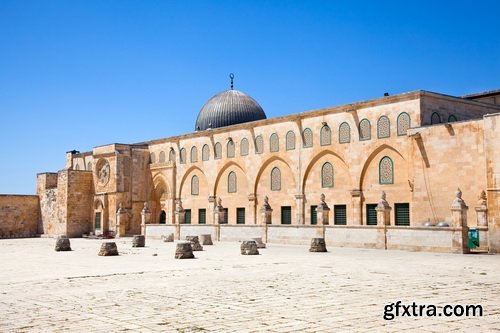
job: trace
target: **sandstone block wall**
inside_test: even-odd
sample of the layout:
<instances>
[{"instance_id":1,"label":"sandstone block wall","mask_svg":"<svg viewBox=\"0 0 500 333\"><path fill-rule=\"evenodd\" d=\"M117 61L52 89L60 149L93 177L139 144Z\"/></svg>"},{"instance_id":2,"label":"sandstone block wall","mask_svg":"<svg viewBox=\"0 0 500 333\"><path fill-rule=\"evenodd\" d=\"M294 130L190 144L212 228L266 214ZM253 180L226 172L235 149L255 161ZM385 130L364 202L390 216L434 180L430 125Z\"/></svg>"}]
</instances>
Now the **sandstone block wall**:
<instances>
[{"instance_id":1,"label":"sandstone block wall","mask_svg":"<svg viewBox=\"0 0 500 333\"><path fill-rule=\"evenodd\" d=\"M0 237L28 237L38 235L38 225L40 217L40 209L39 200L37 195L0 195Z\"/></svg>"}]
</instances>

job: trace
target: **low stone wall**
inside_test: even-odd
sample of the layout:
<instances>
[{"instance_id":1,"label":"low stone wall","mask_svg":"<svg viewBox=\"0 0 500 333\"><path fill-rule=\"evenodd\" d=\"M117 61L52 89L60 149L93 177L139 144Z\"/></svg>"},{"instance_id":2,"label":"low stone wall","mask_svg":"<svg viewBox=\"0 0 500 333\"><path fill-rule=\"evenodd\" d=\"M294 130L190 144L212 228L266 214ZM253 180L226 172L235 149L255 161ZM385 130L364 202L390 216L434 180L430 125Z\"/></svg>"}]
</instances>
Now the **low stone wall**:
<instances>
[{"instance_id":1,"label":"low stone wall","mask_svg":"<svg viewBox=\"0 0 500 333\"><path fill-rule=\"evenodd\" d=\"M21 237L35 237L38 233L38 225L40 217L40 208L38 196L34 195L0 195L0 238Z\"/></svg>"},{"instance_id":2,"label":"low stone wall","mask_svg":"<svg viewBox=\"0 0 500 333\"><path fill-rule=\"evenodd\" d=\"M262 237L264 240L265 234L265 226L257 225L231 225L228 224L224 225L220 225L220 241L238 241L247 240L251 238L258 238Z\"/></svg>"},{"instance_id":3,"label":"low stone wall","mask_svg":"<svg viewBox=\"0 0 500 333\"><path fill-rule=\"evenodd\" d=\"M189 235L198 236L202 234L211 234L213 240L226 241L240 241L252 238L261 238L267 243L310 245L311 238L325 238L327 247L349 247L438 252L454 252L461 253L461 246L457 242L461 241L461 228L420 227L403 227L389 226L385 228L380 226L337 226L333 225L325 226L269 225L183 225L147 224L146 229L146 238L160 239L162 235L174 234L176 240L179 234L181 240ZM480 229L480 237L481 247L487 246L487 231Z\"/></svg>"},{"instance_id":4,"label":"low stone wall","mask_svg":"<svg viewBox=\"0 0 500 333\"><path fill-rule=\"evenodd\" d=\"M384 248L384 233L383 229L376 226L325 226L325 239L327 246L347 247L368 248Z\"/></svg>"},{"instance_id":5,"label":"low stone wall","mask_svg":"<svg viewBox=\"0 0 500 333\"><path fill-rule=\"evenodd\" d=\"M180 238L181 240L185 240L187 235L188 236L199 236L202 234L210 234L212 238L213 239L217 239L217 226L215 225L191 225L187 224L185 225L181 225L180 232Z\"/></svg>"},{"instance_id":6,"label":"low stone wall","mask_svg":"<svg viewBox=\"0 0 500 333\"><path fill-rule=\"evenodd\" d=\"M414 251L445 252L455 252L453 248L453 239L457 237L461 237L461 229L452 228L426 227L387 227L387 249L405 250Z\"/></svg>"},{"instance_id":7,"label":"low stone wall","mask_svg":"<svg viewBox=\"0 0 500 333\"><path fill-rule=\"evenodd\" d=\"M176 234L176 226L171 224L147 224L146 226L146 230L145 234L146 238L157 239L161 239L161 236L164 235L166 236L170 234Z\"/></svg>"},{"instance_id":8,"label":"low stone wall","mask_svg":"<svg viewBox=\"0 0 500 333\"><path fill-rule=\"evenodd\" d=\"M307 226L285 225L269 225L267 232L267 241L270 243L297 244L306 245L310 245L312 238L318 238L316 237L324 238L323 226Z\"/></svg>"}]
</instances>

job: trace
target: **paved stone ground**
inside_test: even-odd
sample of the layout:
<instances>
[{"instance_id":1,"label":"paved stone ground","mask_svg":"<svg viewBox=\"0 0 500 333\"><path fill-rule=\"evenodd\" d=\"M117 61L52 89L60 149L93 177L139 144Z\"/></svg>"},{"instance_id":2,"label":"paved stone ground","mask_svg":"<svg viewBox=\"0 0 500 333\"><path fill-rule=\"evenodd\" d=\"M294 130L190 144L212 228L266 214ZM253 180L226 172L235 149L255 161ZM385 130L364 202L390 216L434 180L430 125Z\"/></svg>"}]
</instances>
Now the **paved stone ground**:
<instances>
[{"instance_id":1,"label":"paved stone ground","mask_svg":"<svg viewBox=\"0 0 500 333\"><path fill-rule=\"evenodd\" d=\"M241 332L467 332L500 332L500 255L460 255L360 249L330 248L328 253L309 253L307 247L271 244L257 256L240 256L239 243L221 242L195 253L197 259L174 260L175 244L148 240L145 248L132 248L132 238L116 239L120 257L97 257L101 240L71 239L72 252L54 252L55 239L30 239L0 240L0 332ZM464 305L481 304L484 312L482 317L397 317L391 321L383 320L384 306L399 300L406 304Z\"/></svg>"}]
</instances>

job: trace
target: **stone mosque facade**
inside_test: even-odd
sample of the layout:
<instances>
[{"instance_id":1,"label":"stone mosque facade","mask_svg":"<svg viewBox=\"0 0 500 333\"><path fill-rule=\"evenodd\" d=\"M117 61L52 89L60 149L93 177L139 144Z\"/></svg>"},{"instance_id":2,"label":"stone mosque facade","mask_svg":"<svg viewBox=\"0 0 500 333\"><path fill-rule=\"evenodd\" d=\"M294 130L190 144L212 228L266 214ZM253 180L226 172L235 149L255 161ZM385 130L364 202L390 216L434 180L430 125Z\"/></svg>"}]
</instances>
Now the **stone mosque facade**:
<instances>
[{"instance_id":1,"label":"stone mosque facade","mask_svg":"<svg viewBox=\"0 0 500 333\"><path fill-rule=\"evenodd\" d=\"M238 240L259 235L269 242L305 243L315 236L324 236L328 245L468 253L468 231L477 230L481 242L475 250L500 253L500 91L458 97L423 91L416 91L269 119L260 105L251 96L232 88L211 98L201 109L192 133L133 144L107 144L86 152L71 151L66 154L66 165L60 172L37 174L37 196L0 196L0 208L10 207L10 213L3 212L2 232L5 237L23 233L6 224L33 229L28 234L80 236L84 234L112 234L120 237L142 233L151 238L173 232L178 240L187 234L212 233L217 240ZM28 206L36 210L35 224L25 221L19 224Z\"/></svg>"}]
</instances>

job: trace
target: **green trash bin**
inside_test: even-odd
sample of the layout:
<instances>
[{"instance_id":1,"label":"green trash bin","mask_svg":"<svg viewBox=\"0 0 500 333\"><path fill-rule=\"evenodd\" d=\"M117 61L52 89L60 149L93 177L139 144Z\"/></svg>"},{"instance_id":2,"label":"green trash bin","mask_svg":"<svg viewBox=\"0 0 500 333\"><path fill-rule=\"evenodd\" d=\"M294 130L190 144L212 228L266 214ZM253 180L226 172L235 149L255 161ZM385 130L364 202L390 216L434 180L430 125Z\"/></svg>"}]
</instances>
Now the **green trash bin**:
<instances>
[{"instance_id":1,"label":"green trash bin","mask_svg":"<svg viewBox=\"0 0 500 333\"><path fill-rule=\"evenodd\" d=\"M468 246L470 249L474 249L480 246L479 238L479 233L477 229L470 229L468 233Z\"/></svg>"}]
</instances>

